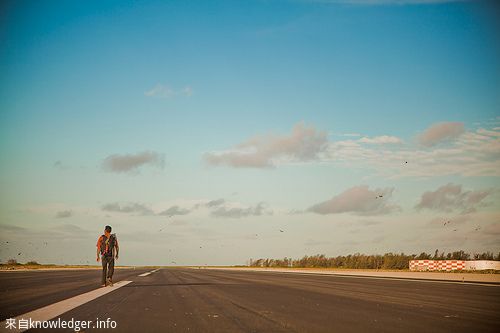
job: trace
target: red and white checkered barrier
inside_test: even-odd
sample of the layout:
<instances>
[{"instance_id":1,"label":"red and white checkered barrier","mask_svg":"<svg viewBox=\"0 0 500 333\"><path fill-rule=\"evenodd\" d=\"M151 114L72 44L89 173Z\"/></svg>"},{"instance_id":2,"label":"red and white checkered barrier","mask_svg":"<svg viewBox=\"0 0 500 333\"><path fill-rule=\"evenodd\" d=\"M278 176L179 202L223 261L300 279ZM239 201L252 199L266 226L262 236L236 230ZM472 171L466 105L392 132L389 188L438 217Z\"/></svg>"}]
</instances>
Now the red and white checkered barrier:
<instances>
[{"instance_id":1,"label":"red and white checkered barrier","mask_svg":"<svg viewBox=\"0 0 500 333\"><path fill-rule=\"evenodd\" d=\"M444 271L461 270L465 270L466 261L462 260L411 260L409 264L410 271Z\"/></svg>"}]
</instances>

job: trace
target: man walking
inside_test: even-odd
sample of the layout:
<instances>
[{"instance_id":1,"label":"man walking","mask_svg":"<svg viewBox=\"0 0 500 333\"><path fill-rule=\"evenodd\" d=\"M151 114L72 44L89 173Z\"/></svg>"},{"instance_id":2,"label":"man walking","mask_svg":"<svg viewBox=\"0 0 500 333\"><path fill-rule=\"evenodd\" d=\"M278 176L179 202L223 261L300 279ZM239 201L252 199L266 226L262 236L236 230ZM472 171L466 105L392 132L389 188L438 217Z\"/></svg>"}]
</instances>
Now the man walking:
<instances>
[{"instance_id":1,"label":"man walking","mask_svg":"<svg viewBox=\"0 0 500 333\"><path fill-rule=\"evenodd\" d=\"M97 262L99 262L101 255L102 265L102 275L101 286L104 287L108 285L113 287L112 278L114 271L114 267L115 257L118 261L118 257L119 249L118 242L115 234L111 234L112 226L105 226L104 234L100 236L97 242Z\"/></svg>"}]
</instances>

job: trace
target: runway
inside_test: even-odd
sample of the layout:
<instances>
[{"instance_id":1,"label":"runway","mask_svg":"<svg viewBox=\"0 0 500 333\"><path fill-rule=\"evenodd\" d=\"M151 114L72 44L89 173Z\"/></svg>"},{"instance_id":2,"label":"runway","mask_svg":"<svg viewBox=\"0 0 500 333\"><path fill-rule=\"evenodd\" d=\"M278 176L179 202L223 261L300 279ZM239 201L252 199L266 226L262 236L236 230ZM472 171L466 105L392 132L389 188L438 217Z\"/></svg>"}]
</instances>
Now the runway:
<instances>
[{"instance_id":1,"label":"runway","mask_svg":"<svg viewBox=\"0 0 500 333\"><path fill-rule=\"evenodd\" d=\"M179 268L157 270L147 275L152 269L116 270L115 282L122 280L131 282L107 294L76 307L60 316L61 320L87 320L93 323L108 318L116 323L117 327L105 329L89 328L86 332L328 332L496 332L500 326L500 286L386 279L362 277L309 275L265 272L251 272ZM100 271L96 270L78 271L32 272L0 272L0 306L1 320L20 315L39 308L98 288ZM28 332L49 332L43 329L35 329ZM69 329L60 331L73 332Z\"/></svg>"}]
</instances>

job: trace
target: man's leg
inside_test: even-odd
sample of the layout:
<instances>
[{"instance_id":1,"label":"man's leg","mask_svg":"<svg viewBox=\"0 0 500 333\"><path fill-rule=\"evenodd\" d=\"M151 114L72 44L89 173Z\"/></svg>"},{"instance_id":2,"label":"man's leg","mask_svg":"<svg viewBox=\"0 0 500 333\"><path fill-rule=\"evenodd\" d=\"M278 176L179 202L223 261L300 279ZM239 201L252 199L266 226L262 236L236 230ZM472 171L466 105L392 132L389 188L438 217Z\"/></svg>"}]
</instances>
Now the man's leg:
<instances>
[{"instance_id":1,"label":"man's leg","mask_svg":"<svg viewBox=\"0 0 500 333\"><path fill-rule=\"evenodd\" d=\"M107 267L107 262L106 257L102 256L101 258L102 266L102 276L101 283L104 287L106 285Z\"/></svg>"},{"instance_id":2,"label":"man's leg","mask_svg":"<svg viewBox=\"0 0 500 333\"><path fill-rule=\"evenodd\" d=\"M112 285L112 279L114 271L114 263L115 261L113 257L111 257L109 259L109 263L108 272L107 274L109 283Z\"/></svg>"}]
</instances>

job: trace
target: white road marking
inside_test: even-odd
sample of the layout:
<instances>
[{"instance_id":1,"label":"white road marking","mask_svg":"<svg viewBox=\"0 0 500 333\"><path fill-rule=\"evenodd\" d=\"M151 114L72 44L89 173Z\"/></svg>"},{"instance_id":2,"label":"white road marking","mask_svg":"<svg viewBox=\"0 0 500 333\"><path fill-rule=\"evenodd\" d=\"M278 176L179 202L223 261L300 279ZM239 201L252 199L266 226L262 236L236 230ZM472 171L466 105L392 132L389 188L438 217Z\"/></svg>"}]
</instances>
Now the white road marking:
<instances>
[{"instance_id":1,"label":"white road marking","mask_svg":"<svg viewBox=\"0 0 500 333\"><path fill-rule=\"evenodd\" d=\"M15 317L16 327L20 319L30 319L33 321L48 321L61 315L75 308L122 287L132 282L133 281L119 281L111 287L102 287L80 295L49 305L27 313ZM27 329L6 329L6 320L0 322L0 332L23 332Z\"/></svg>"},{"instance_id":2,"label":"white road marking","mask_svg":"<svg viewBox=\"0 0 500 333\"><path fill-rule=\"evenodd\" d=\"M149 272L143 273L137 276L141 277L144 277L156 272L160 270L159 269L155 269L155 270Z\"/></svg>"}]
</instances>

